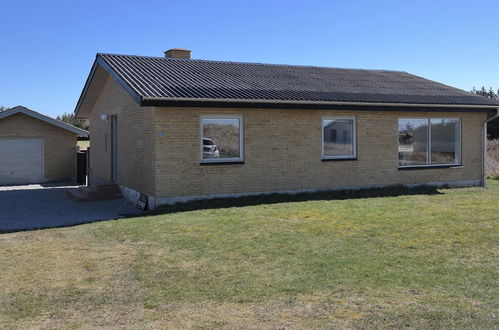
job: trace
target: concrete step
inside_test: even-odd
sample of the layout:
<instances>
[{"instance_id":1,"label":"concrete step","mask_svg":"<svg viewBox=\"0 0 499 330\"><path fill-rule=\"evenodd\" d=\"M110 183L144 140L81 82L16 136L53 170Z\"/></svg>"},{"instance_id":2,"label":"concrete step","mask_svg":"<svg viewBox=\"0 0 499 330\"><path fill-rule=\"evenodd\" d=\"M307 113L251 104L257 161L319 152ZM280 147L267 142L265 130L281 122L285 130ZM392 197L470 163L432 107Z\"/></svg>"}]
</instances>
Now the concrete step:
<instances>
[{"instance_id":1,"label":"concrete step","mask_svg":"<svg viewBox=\"0 0 499 330\"><path fill-rule=\"evenodd\" d=\"M116 194L121 194L121 192L120 188L118 184L100 184L102 185L97 185L96 190L103 193Z\"/></svg>"},{"instance_id":2,"label":"concrete step","mask_svg":"<svg viewBox=\"0 0 499 330\"><path fill-rule=\"evenodd\" d=\"M107 184L103 185L99 185L95 187L86 186L75 189L66 190L66 192L70 198L79 201L100 201L120 199L122 198L121 190L117 184Z\"/></svg>"}]
</instances>

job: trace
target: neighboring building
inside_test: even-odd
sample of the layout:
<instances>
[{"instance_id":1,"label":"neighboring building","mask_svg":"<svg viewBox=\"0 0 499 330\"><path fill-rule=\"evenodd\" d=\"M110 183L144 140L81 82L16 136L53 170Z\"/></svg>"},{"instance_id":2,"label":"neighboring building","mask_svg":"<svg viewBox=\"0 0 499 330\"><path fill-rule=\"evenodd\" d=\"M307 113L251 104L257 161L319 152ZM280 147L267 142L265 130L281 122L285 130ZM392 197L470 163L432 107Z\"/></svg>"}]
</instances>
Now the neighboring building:
<instances>
[{"instance_id":1,"label":"neighboring building","mask_svg":"<svg viewBox=\"0 0 499 330\"><path fill-rule=\"evenodd\" d=\"M75 110L76 116L90 118L91 132L90 183L94 185L113 182L120 185L125 196L135 200L140 192L148 196L150 207L188 199L276 192L289 192L367 187L401 184L407 185L424 184L484 185L484 122L498 112L498 102L403 72L379 70L358 70L317 67L227 62L189 59L190 51L176 49L166 52L166 58L98 54Z\"/></svg>"},{"instance_id":2,"label":"neighboring building","mask_svg":"<svg viewBox=\"0 0 499 330\"><path fill-rule=\"evenodd\" d=\"M78 136L88 136L88 132L21 106L18 106L0 113L0 185L23 184L70 181L74 181L76 177L76 145Z\"/></svg>"}]
</instances>

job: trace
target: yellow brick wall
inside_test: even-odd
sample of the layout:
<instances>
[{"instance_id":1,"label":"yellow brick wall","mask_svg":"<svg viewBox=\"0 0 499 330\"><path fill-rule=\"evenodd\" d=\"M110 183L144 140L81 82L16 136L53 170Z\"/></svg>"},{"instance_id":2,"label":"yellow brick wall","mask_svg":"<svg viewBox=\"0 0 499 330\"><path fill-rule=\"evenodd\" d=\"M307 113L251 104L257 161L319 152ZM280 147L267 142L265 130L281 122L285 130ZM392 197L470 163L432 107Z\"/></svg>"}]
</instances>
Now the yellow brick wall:
<instances>
[{"instance_id":1,"label":"yellow brick wall","mask_svg":"<svg viewBox=\"0 0 499 330\"><path fill-rule=\"evenodd\" d=\"M155 108L156 128L155 158L156 197L163 198L277 191L289 190L322 189L383 185L482 180L482 124L485 119L484 113L457 113L391 112L303 110L221 109ZM462 167L456 168L408 170L398 170L398 135L397 126L399 117L457 117L461 119L462 131ZM200 138L200 115L223 115L228 114L242 115L244 124L244 164L200 166ZM355 116L357 120L357 161L321 161L321 140L322 116Z\"/></svg>"},{"instance_id":2,"label":"yellow brick wall","mask_svg":"<svg viewBox=\"0 0 499 330\"><path fill-rule=\"evenodd\" d=\"M12 137L25 138L32 137L43 138L44 142L44 178L45 182L72 181L76 179L76 151L77 135L66 130L24 114L19 113L0 120L0 138L5 137Z\"/></svg>"},{"instance_id":3,"label":"yellow brick wall","mask_svg":"<svg viewBox=\"0 0 499 330\"><path fill-rule=\"evenodd\" d=\"M140 107L109 75L92 109L90 120L90 170L91 184L109 183L111 179L111 121L105 122L100 119L102 114L117 115L118 129L118 183L122 185L149 195L154 195L154 174L153 170L154 154L154 113L152 108Z\"/></svg>"}]
</instances>

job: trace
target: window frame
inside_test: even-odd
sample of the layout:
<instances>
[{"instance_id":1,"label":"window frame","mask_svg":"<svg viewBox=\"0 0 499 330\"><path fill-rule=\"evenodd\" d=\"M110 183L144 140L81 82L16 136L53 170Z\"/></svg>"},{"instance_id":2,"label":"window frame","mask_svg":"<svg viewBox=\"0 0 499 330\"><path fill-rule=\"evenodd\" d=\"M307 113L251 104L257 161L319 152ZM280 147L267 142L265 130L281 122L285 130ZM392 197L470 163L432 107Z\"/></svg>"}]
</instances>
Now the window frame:
<instances>
[{"instance_id":1,"label":"window frame","mask_svg":"<svg viewBox=\"0 0 499 330\"><path fill-rule=\"evenodd\" d=\"M200 154L199 153L200 160L200 164L213 164L236 163L240 163L244 162L244 134L243 115L201 115L199 121L199 130L200 134L199 138ZM224 158L217 158L203 159L203 148L204 128L203 121L208 119L214 119L212 120L221 119L237 119L239 122L239 151L240 157Z\"/></svg>"},{"instance_id":2,"label":"window frame","mask_svg":"<svg viewBox=\"0 0 499 330\"><path fill-rule=\"evenodd\" d=\"M322 160L353 160L357 159L357 124L355 116L323 116L321 122L321 146ZM335 155L331 156L329 155L325 155L324 148L324 132L325 124L324 124L326 120L352 120L352 126L353 130L352 135L352 154L346 155Z\"/></svg>"},{"instance_id":3,"label":"window frame","mask_svg":"<svg viewBox=\"0 0 499 330\"><path fill-rule=\"evenodd\" d=\"M399 169L424 168L453 167L462 166L462 126L460 117L399 117L397 121L397 163ZM427 160L426 164L408 165L400 165L399 152L399 135L400 133L399 128L399 124L400 120L426 120L428 126L426 151L427 155ZM456 140L457 146L456 151L456 163L444 163L432 164L432 145L431 141L432 133L431 120L440 120L442 119L449 120L457 120L457 135Z\"/></svg>"}]
</instances>

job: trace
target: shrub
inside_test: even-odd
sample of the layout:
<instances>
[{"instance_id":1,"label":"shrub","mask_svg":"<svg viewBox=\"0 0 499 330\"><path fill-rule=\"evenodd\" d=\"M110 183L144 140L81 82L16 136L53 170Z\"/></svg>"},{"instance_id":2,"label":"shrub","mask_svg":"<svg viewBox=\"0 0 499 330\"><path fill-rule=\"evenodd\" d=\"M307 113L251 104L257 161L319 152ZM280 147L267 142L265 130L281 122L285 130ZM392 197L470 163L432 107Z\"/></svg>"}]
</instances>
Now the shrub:
<instances>
[{"instance_id":1,"label":"shrub","mask_svg":"<svg viewBox=\"0 0 499 330\"><path fill-rule=\"evenodd\" d=\"M488 141L487 152L487 159L488 177L492 179L498 179L499 181L499 139L493 139L495 140L490 140Z\"/></svg>"}]
</instances>

